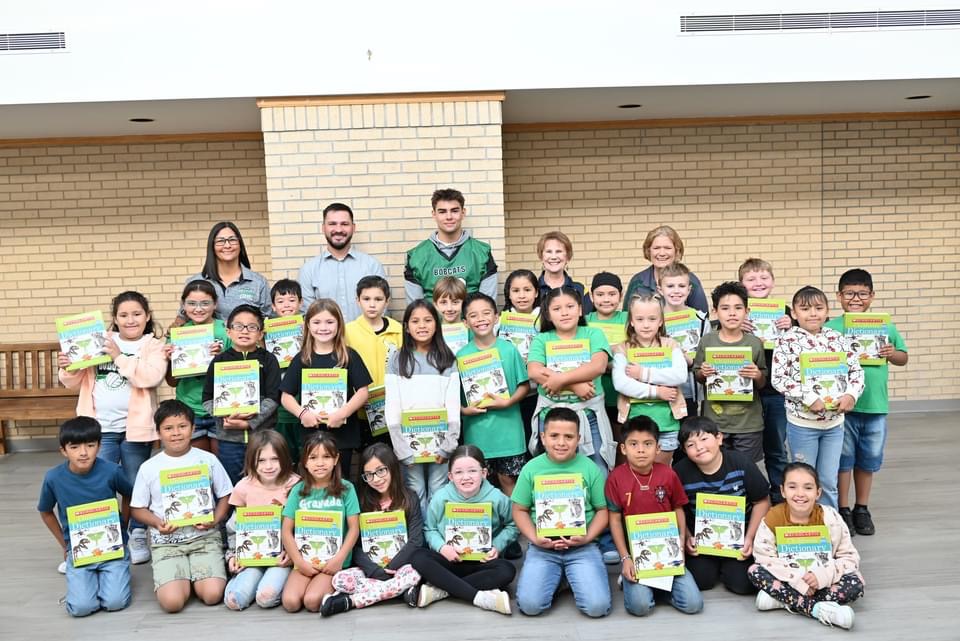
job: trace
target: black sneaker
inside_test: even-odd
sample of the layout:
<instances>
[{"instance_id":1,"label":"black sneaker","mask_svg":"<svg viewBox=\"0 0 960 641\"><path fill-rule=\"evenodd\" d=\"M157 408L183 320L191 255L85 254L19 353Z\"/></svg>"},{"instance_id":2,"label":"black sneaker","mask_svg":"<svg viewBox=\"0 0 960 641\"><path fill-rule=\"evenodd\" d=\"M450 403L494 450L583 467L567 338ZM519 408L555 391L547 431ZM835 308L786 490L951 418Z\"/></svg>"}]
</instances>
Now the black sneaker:
<instances>
[{"instance_id":1,"label":"black sneaker","mask_svg":"<svg viewBox=\"0 0 960 641\"><path fill-rule=\"evenodd\" d=\"M519 542L515 541L507 546L503 553L503 557L508 560L515 560L519 559L523 557L523 552Z\"/></svg>"},{"instance_id":2,"label":"black sneaker","mask_svg":"<svg viewBox=\"0 0 960 641\"><path fill-rule=\"evenodd\" d=\"M852 536L856 534L853 515L849 507L841 507L838 511L844 522L846 524L850 534Z\"/></svg>"},{"instance_id":3,"label":"black sneaker","mask_svg":"<svg viewBox=\"0 0 960 641\"><path fill-rule=\"evenodd\" d=\"M323 601L320 610L321 616L327 617L348 611L351 607L351 603L349 595L344 593L338 593L327 596Z\"/></svg>"},{"instance_id":4,"label":"black sneaker","mask_svg":"<svg viewBox=\"0 0 960 641\"><path fill-rule=\"evenodd\" d=\"M414 608L418 607L419 595L419 585L416 585L409 588L405 591L403 595L403 599L407 604L409 606Z\"/></svg>"},{"instance_id":5,"label":"black sneaker","mask_svg":"<svg viewBox=\"0 0 960 641\"><path fill-rule=\"evenodd\" d=\"M875 527L869 511L866 506L855 506L852 514L853 526L857 534L870 536L875 534Z\"/></svg>"}]
</instances>

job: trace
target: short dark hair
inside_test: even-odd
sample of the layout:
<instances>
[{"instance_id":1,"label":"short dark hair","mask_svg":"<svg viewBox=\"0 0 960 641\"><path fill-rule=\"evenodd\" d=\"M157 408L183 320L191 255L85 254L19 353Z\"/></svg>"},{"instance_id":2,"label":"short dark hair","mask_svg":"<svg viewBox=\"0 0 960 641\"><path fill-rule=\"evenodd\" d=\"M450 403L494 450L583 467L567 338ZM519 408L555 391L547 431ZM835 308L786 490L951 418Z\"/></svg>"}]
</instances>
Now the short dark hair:
<instances>
[{"instance_id":1,"label":"short dark hair","mask_svg":"<svg viewBox=\"0 0 960 641\"><path fill-rule=\"evenodd\" d=\"M59 443L61 448L65 448L67 445L74 444L89 443L95 441L100 444L102 436L102 429L100 424L95 418L83 416L79 416L61 423L59 431Z\"/></svg>"},{"instance_id":2,"label":"short dark hair","mask_svg":"<svg viewBox=\"0 0 960 641\"><path fill-rule=\"evenodd\" d=\"M348 213L352 223L354 220L354 215L352 209L348 205L337 202L329 204L327 207L325 207L322 213L322 219L325 221L328 213L336 211L344 211Z\"/></svg>"},{"instance_id":3,"label":"short dark hair","mask_svg":"<svg viewBox=\"0 0 960 641\"><path fill-rule=\"evenodd\" d=\"M873 289L873 282L871 274L867 271L863 269L856 268L848 270L841 275L838 286L838 291L842 291L845 286L851 286L860 285L869 288L872 293Z\"/></svg>"},{"instance_id":4,"label":"short dark hair","mask_svg":"<svg viewBox=\"0 0 960 641\"><path fill-rule=\"evenodd\" d=\"M438 202L443 201L455 201L460 204L461 208L465 207L465 200L463 195L459 190L449 188L434 190L431 199L431 205L432 209L435 209Z\"/></svg>"},{"instance_id":5,"label":"short dark hair","mask_svg":"<svg viewBox=\"0 0 960 641\"><path fill-rule=\"evenodd\" d=\"M154 415L154 423L157 429L166 419L177 416L184 416L192 426L195 419L195 413L191 408L180 400L173 399L169 399L160 403Z\"/></svg>"},{"instance_id":6,"label":"short dark hair","mask_svg":"<svg viewBox=\"0 0 960 641\"><path fill-rule=\"evenodd\" d=\"M821 289L808 285L799 289L793 296L791 303L794 308L801 305L810 305L816 302L821 302L828 305L828 299Z\"/></svg>"},{"instance_id":7,"label":"short dark hair","mask_svg":"<svg viewBox=\"0 0 960 641\"><path fill-rule=\"evenodd\" d=\"M368 275L359 280L356 287L356 294L358 298L361 294L364 289L380 289L388 300L390 299L390 286L387 280L381 276L373 275Z\"/></svg>"},{"instance_id":8,"label":"short dark hair","mask_svg":"<svg viewBox=\"0 0 960 641\"><path fill-rule=\"evenodd\" d=\"M728 281L720 284L711 292L711 298L714 309L718 307L720 301L724 296L734 295L740 298L743 302L744 306L748 305L749 295L744 285L735 281Z\"/></svg>"},{"instance_id":9,"label":"short dark hair","mask_svg":"<svg viewBox=\"0 0 960 641\"><path fill-rule=\"evenodd\" d=\"M578 433L580 428L579 418L576 412L567 407L552 407L547 413L543 421L543 428L545 432L548 423L562 421L574 423L577 427Z\"/></svg>"},{"instance_id":10,"label":"short dark hair","mask_svg":"<svg viewBox=\"0 0 960 641\"><path fill-rule=\"evenodd\" d=\"M279 280L272 286L270 294L272 302L279 295L287 295L291 294L296 295L298 299L303 299L302 290L298 281L291 279L285 278Z\"/></svg>"},{"instance_id":11,"label":"short dark hair","mask_svg":"<svg viewBox=\"0 0 960 641\"><path fill-rule=\"evenodd\" d=\"M467 310L471 304L478 301L482 301L488 304L493 309L494 315L499 311L495 300L488 295L481 292L474 292L467 295L462 304L462 314L465 316Z\"/></svg>"},{"instance_id":12,"label":"short dark hair","mask_svg":"<svg viewBox=\"0 0 960 641\"><path fill-rule=\"evenodd\" d=\"M708 434L716 436L720 434L719 426L710 418L703 416L693 416L685 419L681 424L678 440L682 448L690 438L699 434Z\"/></svg>"},{"instance_id":13,"label":"short dark hair","mask_svg":"<svg viewBox=\"0 0 960 641\"><path fill-rule=\"evenodd\" d=\"M639 415L628 420L621 430L621 443L626 443L628 436L634 433L649 433L658 442L660 435L660 430L656 422L647 416Z\"/></svg>"},{"instance_id":14,"label":"short dark hair","mask_svg":"<svg viewBox=\"0 0 960 641\"><path fill-rule=\"evenodd\" d=\"M232 323L236 316L242 313L248 313L254 315L262 328L263 320L263 315L260 309L255 306L247 304L241 304L234 308L230 313L227 320L228 327Z\"/></svg>"}]
</instances>

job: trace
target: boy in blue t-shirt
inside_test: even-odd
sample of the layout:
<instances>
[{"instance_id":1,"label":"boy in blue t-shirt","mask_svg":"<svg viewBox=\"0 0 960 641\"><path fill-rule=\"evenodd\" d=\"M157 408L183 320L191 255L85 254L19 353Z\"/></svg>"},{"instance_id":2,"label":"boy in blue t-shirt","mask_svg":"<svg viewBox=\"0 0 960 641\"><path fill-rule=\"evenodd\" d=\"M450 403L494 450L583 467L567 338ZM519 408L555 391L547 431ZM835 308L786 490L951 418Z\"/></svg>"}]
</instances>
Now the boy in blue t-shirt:
<instances>
[{"instance_id":1,"label":"boy in blue t-shirt","mask_svg":"<svg viewBox=\"0 0 960 641\"><path fill-rule=\"evenodd\" d=\"M130 560L125 548L127 535L125 526L110 531L125 551L123 558L91 563L76 567L70 545L67 512L69 507L115 498L118 493L122 495L124 507L128 504L132 490L131 484L119 465L97 457L101 440L101 425L93 418L80 416L69 420L61 425L59 435L60 451L68 461L49 470L44 477L38 503L41 519L60 545L66 562L67 593L65 599L65 606L69 614L76 617L87 616L102 608L111 611L124 609L130 604L132 596L130 581Z\"/></svg>"}]
</instances>

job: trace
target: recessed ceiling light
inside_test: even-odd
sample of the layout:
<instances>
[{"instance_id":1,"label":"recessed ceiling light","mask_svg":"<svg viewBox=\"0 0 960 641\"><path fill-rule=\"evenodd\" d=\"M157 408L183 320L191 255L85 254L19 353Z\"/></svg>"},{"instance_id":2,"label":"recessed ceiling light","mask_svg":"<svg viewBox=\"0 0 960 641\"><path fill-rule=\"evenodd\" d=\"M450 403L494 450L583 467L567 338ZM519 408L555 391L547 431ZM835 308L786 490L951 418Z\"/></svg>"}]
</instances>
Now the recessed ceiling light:
<instances>
[{"instance_id":1,"label":"recessed ceiling light","mask_svg":"<svg viewBox=\"0 0 960 641\"><path fill-rule=\"evenodd\" d=\"M154 118L142 117L133 117L135 118L130 118L129 121L135 123L145 123L154 122Z\"/></svg>"},{"instance_id":2,"label":"recessed ceiling light","mask_svg":"<svg viewBox=\"0 0 960 641\"><path fill-rule=\"evenodd\" d=\"M912 95L914 96L909 96L904 99L911 100L922 100L931 98L931 96L929 95Z\"/></svg>"},{"instance_id":3,"label":"recessed ceiling light","mask_svg":"<svg viewBox=\"0 0 960 641\"><path fill-rule=\"evenodd\" d=\"M642 107L642 104L629 103L625 104L618 105L619 110L620 109L634 109Z\"/></svg>"}]
</instances>

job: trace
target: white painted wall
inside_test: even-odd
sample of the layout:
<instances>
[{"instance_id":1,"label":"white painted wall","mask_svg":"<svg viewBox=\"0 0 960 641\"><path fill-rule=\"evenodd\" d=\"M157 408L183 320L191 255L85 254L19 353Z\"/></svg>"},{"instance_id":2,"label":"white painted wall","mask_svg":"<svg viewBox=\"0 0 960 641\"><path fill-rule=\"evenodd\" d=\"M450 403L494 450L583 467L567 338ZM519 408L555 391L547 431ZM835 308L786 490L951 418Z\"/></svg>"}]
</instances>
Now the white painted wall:
<instances>
[{"instance_id":1,"label":"white painted wall","mask_svg":"<svg viewBox=\"0 0 960 641\"><path fill-rule=\"evenodd\" d=\"M699 36L679 35L680 14L955 8L958 2L895 0L846 0L834 3L735 1L652 2L629 0L485 0L481 2L348 0L331 1L171 0L151 4L125 0L36 0L5 4L0 27L5 32L66 31L68 53L29 55L0 54L0 104L461 90L723 84L923 78L960 78L960 29L940 29Z\"/></svg>"}]
</instances>

